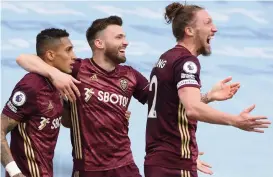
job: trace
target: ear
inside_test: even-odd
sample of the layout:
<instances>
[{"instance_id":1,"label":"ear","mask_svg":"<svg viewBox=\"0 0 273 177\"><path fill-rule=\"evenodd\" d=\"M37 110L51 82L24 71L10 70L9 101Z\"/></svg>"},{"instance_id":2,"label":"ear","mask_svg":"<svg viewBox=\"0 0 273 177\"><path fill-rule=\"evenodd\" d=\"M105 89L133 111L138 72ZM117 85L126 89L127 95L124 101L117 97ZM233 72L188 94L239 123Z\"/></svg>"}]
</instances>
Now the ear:
<instances>
[{"instance_id":1,"label":"ear","mask_svg":"<svg viewBox=\"0 0 273 177\"><path fill-rule=\"evenodd\" d=\"M105 47L104 41L100 39L95 39L94 42L94 44L97 48L102 49Z\"/></svg>"},{"instance_id":2,"label":"ear","mask_svg":"<svg viewBox=\"0 0 273 177\"><path fill-rule=\"evenodd\" d=\"M192 27L188 26L190 27L186 27L185 30L185 34L192 37L193 35L194 37L195 31Z\"/></svg>"},{"instance_id":3,"label":"ear","mask_svg":"<svg viewBox=\"0 0 273 177\"><path fill-rule=\"evenodd\" d=\"M55 57L55 52L51 50L47 50L49 51L46 51L45 55L47 59L50 59L48 60L53 61Z\"/></svg>"}]
</instances>

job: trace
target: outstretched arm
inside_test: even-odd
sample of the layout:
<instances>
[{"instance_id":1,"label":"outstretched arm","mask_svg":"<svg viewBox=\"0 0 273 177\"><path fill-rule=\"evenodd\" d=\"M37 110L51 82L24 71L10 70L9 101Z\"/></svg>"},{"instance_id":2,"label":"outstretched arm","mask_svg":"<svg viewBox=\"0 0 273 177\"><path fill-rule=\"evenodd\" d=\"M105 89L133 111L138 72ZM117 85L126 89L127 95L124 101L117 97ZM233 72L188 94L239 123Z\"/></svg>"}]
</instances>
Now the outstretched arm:
<instances>
[{"instance_id":1,"label":"outstretched arm","mask_svg":"<svg viewBox=\"0 0 273 177\"><path fill-rule=\"evenodd\" d=\"M59 73L60 71L56 68L51 66L44 62L41 58L36 55L28 54L20 54L16 59L17 64L27 71L30 72L37 73L52 80L54 75Z\"/></svg>"},{"instance_id":2,"label":"outstretched arm","mask_svg":"<svg viewBox=\"0 0 273 177\"><path fill-rule=\"evenodd\" d=\"M41 58L36 55L28 54L21 54L21 55L17 57L16 61L18 65L29 72L32 72L37 73L41 75L50 79L53 84L60 92L63 96L67 96L70 101L72 102L76 100L75 92L77 96L80 96L80 93L78 89L75 84L81 83L70 75L62 72L56 68L51 66L44 62Z\"/></svg>"},{"instance_id":3,"label":"outstretched arm","mask_svg":"<svg viewBox=\"0 0 273 177\"><path fill-rule=\"evenodd\" d=\"M222 112L215 109L201 102L200 94L200 90L198 88L190 87L185 87L178 90L179 97L182 103L185 107L187 118L192 119L213 124L230 125L239 128L243 130L248 131L263 133L263 129L268 127L270 123L265 116L251 116L250 113L255 107L255 105L252 106L242 111L240 115L233 115Z\"/></svg>"}]
</instances>

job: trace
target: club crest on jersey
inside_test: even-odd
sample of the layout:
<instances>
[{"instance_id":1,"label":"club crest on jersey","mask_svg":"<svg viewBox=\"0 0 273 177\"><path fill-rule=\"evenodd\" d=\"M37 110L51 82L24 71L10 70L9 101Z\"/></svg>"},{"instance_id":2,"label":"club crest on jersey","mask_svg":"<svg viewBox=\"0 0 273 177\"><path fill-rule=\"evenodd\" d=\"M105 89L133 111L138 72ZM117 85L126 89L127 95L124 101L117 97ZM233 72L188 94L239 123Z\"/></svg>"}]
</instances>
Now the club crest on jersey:
<instances>
[{"instance_id":1,"label":"club crest on jersey","mask_svg":"<svg viewBox=\"0 0 273 177\"><path fill-rule=\"evenodd\" d=\"M183 69L186 73L195 74L197 73L197 66L194 62L190 61L188 61L183 65Z\"/></svg>"},{"instance_id":2,"label":"club crest on jersey","mask_svg":"<svg viewBox=\"0 0 273 177\"><path fill-rule=\"evenodd\" d=\"M128 87L128 81L127 80L122 78L121 80L120 78L120 86L123 91L127 91L126 90Z\"/></svg>"},{"instance_id":3,"label":"club crest on jersey","mask_svg":"<svg viewBox=\"0 0 273 177\"><path fill-rule=\"evenodd\" d=\"M12 103L16 106L22 106L26 101L26 97L25 93L21 91L16 91L18 92L15 92L12 98Z\"/></svg>"}]
</instances>

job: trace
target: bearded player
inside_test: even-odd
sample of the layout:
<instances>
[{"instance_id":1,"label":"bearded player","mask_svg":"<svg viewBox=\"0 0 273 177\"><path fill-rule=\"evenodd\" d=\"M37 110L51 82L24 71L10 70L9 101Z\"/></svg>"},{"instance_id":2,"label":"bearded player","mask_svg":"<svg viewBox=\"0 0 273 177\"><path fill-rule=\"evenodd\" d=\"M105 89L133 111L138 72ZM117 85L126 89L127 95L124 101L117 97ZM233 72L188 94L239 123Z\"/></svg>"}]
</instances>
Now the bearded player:
<instances>
[{"instance_id":1,"label":"bearded player","mask_svg":"<svg viewBox=\"0 0 273 177\"><path fill-rule=\"evenodd\" d=\"M163 53L160 57L150 76L150 81L148 105L148 117L146 131L146 154L144 167L145 177L197 177L197 169L206 173L212 174L207 165L201 163L198 159L198 148L196 139L197 121L200 121L213 124L218 124L236 127L246 131L257 132L263 132L263 128L267 128L270 123L264 116L252 116L249 114L254 108L254 106L247 108L239 115L233 115L218 111L209 106L202 101L200 91L201 86L200 73L201 67L197 56L202 55L206 56L211 53L210 42L217 31L211 17L205 9L196 5L183 5L179 3L172 3L166 7L166 11L165 16L168 23L172 23L172 27L173 33L177 41L177 45ZM220 100L227 99L217 94L213 96Z\"/></svg>"},{"instance_id":2,"label":"bearded player","mask_svg":"<svg viewBox=\"0 0 273 177\"><path fill-rule=\"evenodd\" d=\"M124 112L128 106L132 95L143 104L147 102L148 90L148 81L138 72L128 66L122 66L118 64L125 62L125 50L128 44L125 37L125 34L122 29L122 21L120 17L112 16L111 17L95 20L88 29L86 34L87 40L93 52L93 57L81 60L77 60L73 67L72 76L82 82L78 86L80 95L75 104L71 104L71 122L72 126L71 133L73 148L74 167L73 176L95 176L99 177L116 176L140 176L138 169L135 165L130 147L130 141L128 135L128 120L124 118ZM38 57L23 55L17 60L24 68L51 78L54 84L58 84L63 83L63 75L58 71L42 62ZM61 93L69 95L75 87L71 87L70 82ZM229 86L225 86L226 89L224 93L230 98L236 92L232 92ZM233 91L238 89L237 85ZM74 96L69 96L70 99Z\"/></svg>"}]
</instances>

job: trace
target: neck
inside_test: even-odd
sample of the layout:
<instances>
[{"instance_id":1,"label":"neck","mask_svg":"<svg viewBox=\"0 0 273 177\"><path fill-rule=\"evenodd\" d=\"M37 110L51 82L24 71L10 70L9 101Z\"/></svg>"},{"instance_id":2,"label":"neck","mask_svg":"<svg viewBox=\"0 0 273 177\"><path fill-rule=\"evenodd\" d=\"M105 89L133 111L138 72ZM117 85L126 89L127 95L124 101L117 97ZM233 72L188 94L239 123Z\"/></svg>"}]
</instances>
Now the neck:
<instances>
[{"instance_id":1,"label":"neck","mask_svg":"<svg viewBox=\"0 0 273 177\"><path fill-rule=\"evenodd\" d=\"M93 57L92 57L94 62L103 69L108 72L110 72L114 70L116 66L116 64L103 54L95 53L94 51Z\"/></svg>"},{"instance_id":2,"label":"neck","mask_svg":"<svg viewBox=\"0 0 273 177\"><path fill-rule=\"evenodd\" d=\"M198 50L196 46L193 42L194 41L184 40L182 41L178 41L178 42L177 44L182 46L184 47L191 52L191 54L197 57L199 54L198 55Z\"/></svg>"}]
</instances>

